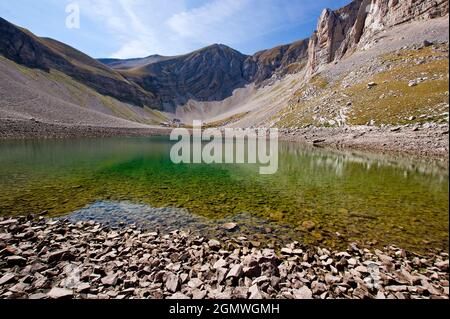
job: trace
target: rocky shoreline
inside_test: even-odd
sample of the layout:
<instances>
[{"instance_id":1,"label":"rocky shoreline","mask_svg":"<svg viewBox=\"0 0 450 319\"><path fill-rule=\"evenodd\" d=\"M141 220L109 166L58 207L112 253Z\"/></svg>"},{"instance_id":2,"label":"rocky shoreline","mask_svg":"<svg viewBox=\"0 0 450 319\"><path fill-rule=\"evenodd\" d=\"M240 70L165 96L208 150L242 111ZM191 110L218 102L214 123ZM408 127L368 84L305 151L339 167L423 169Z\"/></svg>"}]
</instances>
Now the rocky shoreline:
<instances>
[{"instance_id":1,"label":"rocky shoreline","mask_svg":"<svg viewBox=\"0 0 450 319\"><path fill-rule=\"evenodd\" d=\"M80 138L93 138L116 137L137 137L161 135L169 135L171 131L167 128L161 127L110 127L100 127L92 126L52 124L42 122L33 120L24 120L0 119L0 140L44 139L57 139Z\"/></svg>"},{"instance_id":2,"label":"rocky shoreline","mask_svg":"<svg viewBox=\"0 0 450 319\"><path fill-rule=\"evenodd\" d=\"M362 126L331 128L319 127L280 129L279 134L280 140L291 141L308 144L318 147L377 152L378 153L414 155L419 157L432 158L448 161L449 157L449 124L434 124L426 123L414 125L377 127L369 126ZM163 127L135 128L94 127L88 126L68 126L29 121L9 120L0 119L0 140L21 139L33 139L37 138L44 139L83 138L124 137L166 136L170 134L171 129Z\"/></svg>"},{"instance_id":3,"label":"rocky shoreline","mask_svg":"<svg viewBox=\"0 0 450 319\"><path fill-rule=\"evenodd\" d=\"M323 128L315 127L291 129L280 129L280 137L284 140L306 143L318 147L323 147L373 152L400 155L412 155L421 157L441 159L447 161L449 157L449 128L448 124L434 124L427 123L412 125L375 127L373 126L354 126L335 128Z\"/></svg>"},{"instance_id":4,"label":"rocky shoreline","mask_svg":"<svg viewBox=\"0 0 450 319\"><path fill-rule=\"evenodd\" d=\"M0 218L0 299L56 299L65 298L88 299L131 299L136 298L165 299L267 299L326 299L330 298L385 299L448 299L449 294L448 253L444 252L422 256L391 246L381 250L362 249L353 244L345 251L330 251L324 248L304 246L297 242L274 250L255 246L245 238L227 238L220 241L209 238L202 238L181 230L165 234L142 231L132 226L113 229L94 222L71 223L67 221L28 217Z\"/></svg>"}]
</instances>

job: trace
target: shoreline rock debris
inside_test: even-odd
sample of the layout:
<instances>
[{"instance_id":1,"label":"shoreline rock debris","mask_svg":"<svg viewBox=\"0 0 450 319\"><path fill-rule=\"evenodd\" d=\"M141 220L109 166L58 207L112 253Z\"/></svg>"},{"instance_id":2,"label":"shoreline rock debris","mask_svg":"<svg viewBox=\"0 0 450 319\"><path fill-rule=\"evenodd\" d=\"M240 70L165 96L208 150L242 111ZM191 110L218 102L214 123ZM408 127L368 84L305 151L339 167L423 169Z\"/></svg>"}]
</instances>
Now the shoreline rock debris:
<instances>
[{"instance_id":1,"label":"shoreline rock debris","mask_svg":"<svg viewBox=\"0 0 450 319\"><path fill-rule=\"evenodd\" d=\"M58 299L65 298L89 299L160 298L175 299L260 299L264 298L279 299L375 298L380 299L448 299L449 292L448 253L442 252L427 256L420 256L393 246L386 247L383 251L362 249L353 243L346 251L332 251L319 247L308 247L295 242L277 250L254 247L243 238L229 238L222 241L200 237L180 230L165 234L141 231L132 226L114 230L93 222L79 222L75 224L61 220L53 220L40 217L36 220L21 217L8 219L0 217L0 298Z\"/></svg>"}]
</instances>

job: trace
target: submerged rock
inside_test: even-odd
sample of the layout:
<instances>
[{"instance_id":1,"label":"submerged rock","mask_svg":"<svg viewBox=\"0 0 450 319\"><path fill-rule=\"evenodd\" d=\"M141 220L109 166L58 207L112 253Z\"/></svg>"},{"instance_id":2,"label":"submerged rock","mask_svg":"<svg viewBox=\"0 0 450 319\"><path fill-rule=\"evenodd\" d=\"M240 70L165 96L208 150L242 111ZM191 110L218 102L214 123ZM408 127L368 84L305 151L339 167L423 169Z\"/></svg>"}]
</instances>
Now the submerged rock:
<instances>
[{"instance_id":1,"label":"submerged rock","mask_svg":"<svg viewBox=\"0 0 450 319\"><path fill-rule=\"evenodd\" d=\"M227 223L223 225L223 228L228 231L233 231L237 229L238 227L236 223Z\"/></svg>"},{"instance_id":2,"label":"submerged rock","mask_svg":"<svg viewBox=\"0 0 450 319\"><path fill-rule=\"evenodd\" d=\"M314 222L310 221L305 221L302 223L302 227L309 231L311 231L315 229L316 225Z\"/></svg>"}]
</instances>

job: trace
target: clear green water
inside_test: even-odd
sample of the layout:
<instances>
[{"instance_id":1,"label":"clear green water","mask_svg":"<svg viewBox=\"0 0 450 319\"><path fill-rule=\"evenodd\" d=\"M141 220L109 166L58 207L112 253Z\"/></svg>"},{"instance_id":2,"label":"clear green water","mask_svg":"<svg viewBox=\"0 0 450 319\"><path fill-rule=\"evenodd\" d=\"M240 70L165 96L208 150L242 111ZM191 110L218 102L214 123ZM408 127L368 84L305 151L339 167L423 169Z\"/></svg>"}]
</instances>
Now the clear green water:
<instances>
[{"instance_id":1,"label":"clear green water","mask_svg":"<svg viewBox=\"0 0 450 319\"><path fill-rule=\"evenodd\" d=\"M169 157L171 144L166 137L128 138L63 140L0 141L0 215L22 215L47 211L49 216L58 216L70 213L99 200L124 201L148 204L155 207L180 207L188 209L191 213L212 219L222 219L246 212L259 222L276 223L299 233L301 240L310 243L320 242L332 246L339 246L351 241L381 245L394 244L406 249L421 251L429 249L448 249L449 222L448 173L447 163L422 162L357 153L335 152L311 148L293 143L280 143L278 174L267 176L259 175L257 165L207 165L203 164L173 165ZM303 221L313 221L317 226L312 232L302 228Z\"/></svg>"}]
</instances>

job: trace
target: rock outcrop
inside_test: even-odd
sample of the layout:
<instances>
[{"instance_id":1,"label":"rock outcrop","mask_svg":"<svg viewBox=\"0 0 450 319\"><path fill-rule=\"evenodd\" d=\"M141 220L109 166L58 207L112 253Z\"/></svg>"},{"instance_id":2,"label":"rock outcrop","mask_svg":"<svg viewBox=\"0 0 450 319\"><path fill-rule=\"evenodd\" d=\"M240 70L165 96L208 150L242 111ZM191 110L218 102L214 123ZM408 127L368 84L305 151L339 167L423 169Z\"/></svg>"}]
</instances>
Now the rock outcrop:
<instances>
[{"instance_id":1,"label":"rock outcrop","mask_svg":"<svg viewBox=\"0 0 450 319\"><path fill-rule=\"evenodd\" d=\"M317 28L310 39L308 53L308 72L312 73L321 65L330 63L335 59L336 55L356 21L358 12L363 1L358 0L351 3L345 7L335 11L329 9L325 9L320 16Z\"/></svg>"},{"instance_id":2,"label":"rock outcrop","mask_svg":"<svg viewBox=\"0 0 450 319\"><path fill-rule=\"evenodd\" d=\"M356 0L346 6L336 11L325 9L320 17L316 31L311 38L309 45L309 53L307 71L310 75L319 70L322 65L327 64L340 59L367 44L373 36L379 32L397 25L415 20L426 19L430 19L447 15L449 11L449 1L441 0Z\"/></svg>"}]
</instances>

